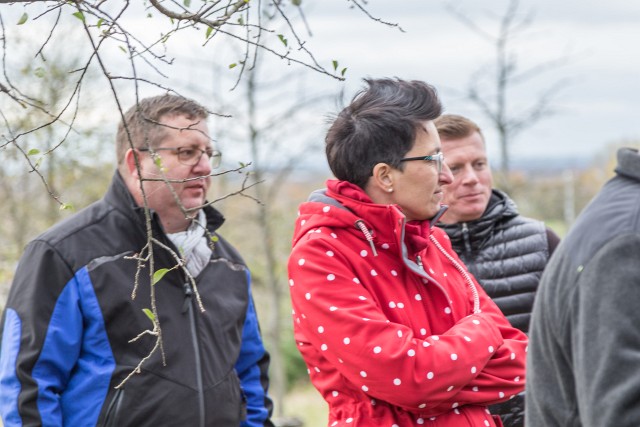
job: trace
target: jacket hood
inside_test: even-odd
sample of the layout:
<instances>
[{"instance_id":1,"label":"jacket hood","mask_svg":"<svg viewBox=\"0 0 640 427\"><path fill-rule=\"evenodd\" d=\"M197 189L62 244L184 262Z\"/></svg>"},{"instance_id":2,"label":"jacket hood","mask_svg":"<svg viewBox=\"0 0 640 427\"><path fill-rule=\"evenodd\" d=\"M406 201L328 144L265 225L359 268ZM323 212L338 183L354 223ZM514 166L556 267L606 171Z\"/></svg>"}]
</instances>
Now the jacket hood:
<instances>
[{"instance_id":1,"label":"jacket hood","mask_svg":"<svg viewBox=\"0 0 640 427\"><path fill-rule=\"evenodd\" d=\"M640 154L637 149L629 148L625 148L618 149L617 155L618 165L615 171L619 174L640 181Z\"/></svg>"},{"instance_id":2,"label":"jacket hood","mask_svg":"<svg viewBox=\"0 0 640 427\"><path fill-rule=\"evenodd\" d=\"M495 223L501 221L505 221L519 215L517 207L515 203L507 194L500 190L496 189L493 189L487 207L481 217L476 220L467 222L482 229L487 224Z\"/></svg>"},{"instance_id":3,"label":"jacket hood","mask_svg":"<svg viewBox=\"0 0 640 427\"><path fill-rule=\"evenodd\" d=\"M293 241L294 246L304 235L315 231L320 227L343 229L363 239L368 241L374 253L380 248L391 249L401 251L404 243L409 254L414 254L427 247L432 225L447 210L444 205L432 220L406 222L406 218L398 205L384 205L374 203L366 193L359 187L346 181L328 180L326 189L317 190L311 193L308 200L300 206L299 219L296 223Z\"/></svg>"}]
</instances>

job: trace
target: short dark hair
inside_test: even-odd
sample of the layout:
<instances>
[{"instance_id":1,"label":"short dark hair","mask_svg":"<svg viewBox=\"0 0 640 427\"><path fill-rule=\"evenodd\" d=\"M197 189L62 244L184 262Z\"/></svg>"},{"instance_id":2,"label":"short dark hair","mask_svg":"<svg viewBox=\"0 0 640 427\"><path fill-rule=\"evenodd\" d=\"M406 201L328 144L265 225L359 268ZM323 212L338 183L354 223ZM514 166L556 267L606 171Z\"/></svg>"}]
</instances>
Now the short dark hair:
<instances>
[{"instance_id":1,"label":"short dark hair","mask_svg":"<svg viewBox=\"0 0 640 427\"><path fill-rule=\"evenodd\" d=\"M157 124L162 118L177 116L184 116L190 120L201 119L205 121L209 114L206 109L195 101L176 95L167 94L143 99L129 109L124 115L124 121L120 121L116 137L116 152L118 164L121 165L124 159L126 151L131 147L129 140L129 133L134 148L148 147L157 148L163 141L166 131L165 127ZM128 132L124 125L126 121Z\"/></svg>"},{"instance_id":2,"label":"short dark hair","mask_svg":"<svg viewBox=\"0 0 640 427\"><path fill-rule=\"evenodd\" d=\"M395 168L402 170L403 166L401 160L414 145L418 129L424 128L424 122L436 119L442 113L442 107L435 88L424 82L385 78L383 79L364 79L368 86L357 93L353 98L350 104L339 113L333 122L325 138L327 159L332 172L338 179L350 182L364 189L374 168L377 163L384 162Z\"/></svg>"},{"instance_id":3,"label":"short dark hair","mask_svg":"<svg viewBox=\"0 0 640 427\"><path fill-rule=\"evenodd\" d=\"M463 116L452 114L444 114L435 120L434 123L442 140L450 140L466 138L475 132L478 132L484 141L484 137L480 128L475 122Z\"/></svg>"}]
</instances>

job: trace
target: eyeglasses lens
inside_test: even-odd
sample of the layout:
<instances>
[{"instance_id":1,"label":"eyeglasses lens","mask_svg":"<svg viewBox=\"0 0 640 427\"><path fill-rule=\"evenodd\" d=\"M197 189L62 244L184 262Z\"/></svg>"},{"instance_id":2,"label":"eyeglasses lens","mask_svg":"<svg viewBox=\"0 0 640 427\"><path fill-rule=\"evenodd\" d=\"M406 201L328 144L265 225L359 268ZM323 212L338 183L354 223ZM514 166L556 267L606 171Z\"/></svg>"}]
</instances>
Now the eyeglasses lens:
<instances>
[{"instance_id":1,"label":"eyeglasses lens","mask_svg":"<svg viewBox=\"0 0 640 427\"><path fill-rule=\"evenodd\" d=\"M212 168L216 168L220 166L221 160L221 154L218 150L209 151L193 148L180 148L177 152L178 160L182 163L186 165L193 166L199 163L203 155L206 154L211 164Z\"/></svg>"}]
</instances>

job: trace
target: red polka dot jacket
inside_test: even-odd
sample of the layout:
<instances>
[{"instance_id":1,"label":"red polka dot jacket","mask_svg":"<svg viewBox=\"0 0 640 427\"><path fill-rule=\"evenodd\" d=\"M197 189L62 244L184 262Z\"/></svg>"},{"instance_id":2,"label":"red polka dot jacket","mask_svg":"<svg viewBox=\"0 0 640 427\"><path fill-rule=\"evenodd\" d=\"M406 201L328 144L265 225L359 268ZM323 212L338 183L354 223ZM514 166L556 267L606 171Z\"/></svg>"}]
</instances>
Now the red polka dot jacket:
<instances>
[{"instance_id":1,"label":"red polka dot jacket","mask_svg":"<svg viewBox=\"0 0 640 427\"><path fill-rule=\"evenodd\" d=\"M308 202L301 205L288 266L295 338L307 366L311 380L329 405L329 426L456 426L501 426L499 418L490 415L485 406L509 399L524 389L527 336L511 325L466 269L453 250L445 233L427 221L408 223L398 206L374 204L360 188L344 181L329 180L325 191L314 193Z\"/></svg>"}]
</instances>

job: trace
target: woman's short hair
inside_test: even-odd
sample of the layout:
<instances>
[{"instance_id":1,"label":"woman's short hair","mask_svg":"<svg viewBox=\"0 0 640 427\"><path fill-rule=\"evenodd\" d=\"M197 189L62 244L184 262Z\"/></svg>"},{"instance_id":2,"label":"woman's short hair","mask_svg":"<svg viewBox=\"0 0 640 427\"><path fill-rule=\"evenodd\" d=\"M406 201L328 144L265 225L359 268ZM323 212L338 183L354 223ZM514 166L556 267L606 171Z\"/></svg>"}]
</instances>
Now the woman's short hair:
<instances>
[{"instance_id":1,"label":"woman's short hair","mask_svg":"<svg viewBox=\"0 0 640 427\"><path fill-rule=\"evenodd\" d=\"M425 122L436 119L442 113L442 107L435 88L422 81L383 78L385 79L364 79L368 86L357 93L349 104L335 118L325 138L325 146L328 163L336 178L347 181L364 188L372 174L373 168L377 163L384 162L395 168L402 170L403 166L401 160L414 145L418 129L424 129Z\"/></svg>"}]
</instances>

